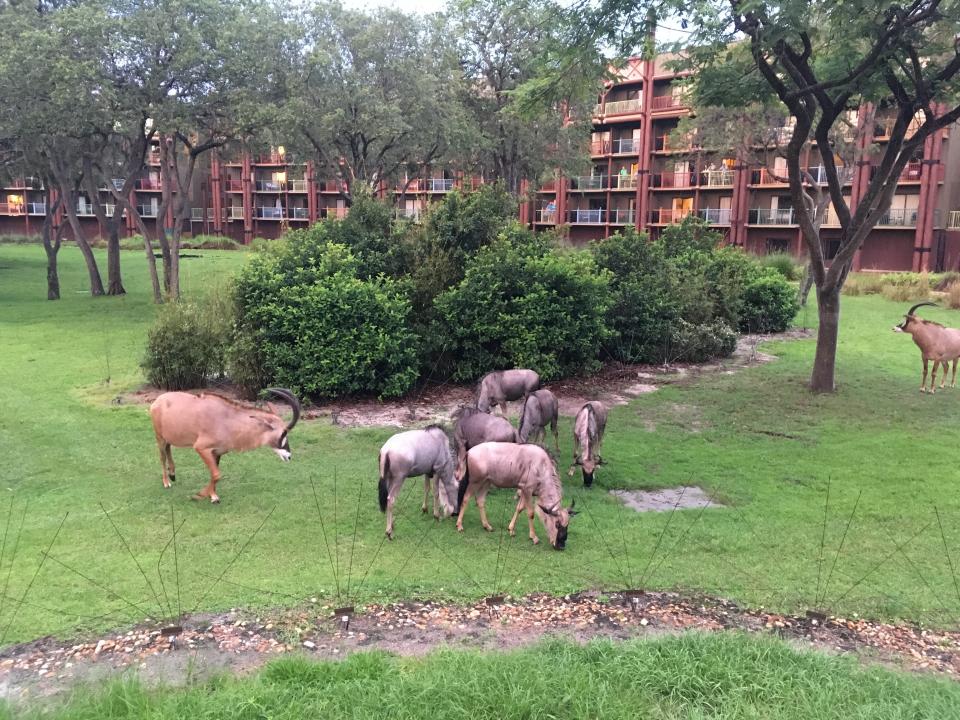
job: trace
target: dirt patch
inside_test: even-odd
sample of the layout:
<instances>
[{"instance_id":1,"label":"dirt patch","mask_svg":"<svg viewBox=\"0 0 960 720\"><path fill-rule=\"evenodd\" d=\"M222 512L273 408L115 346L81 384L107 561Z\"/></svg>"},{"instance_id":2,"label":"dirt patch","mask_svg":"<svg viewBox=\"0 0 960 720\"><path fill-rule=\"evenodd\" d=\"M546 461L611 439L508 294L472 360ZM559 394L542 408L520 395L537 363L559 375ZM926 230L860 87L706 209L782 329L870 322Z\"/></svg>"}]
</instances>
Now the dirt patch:
<instances>
[{"instance_id":1,"label":"dirt patch","mask_svg":"<svg viewBox=\"0 0 960 720\"><path fill-rule=\"evenodd\" d=\"M745 609L721 599L664 592L631 593L588 591L563 597L540 594L461 606L425 601L369 606L344 629L332 615L331 607L318 604L258 615L238 611L184 618L184 633L173 643L154 626L145 625L126 632L67 645L47 639L8 648L0 656L0 696L16 701L55 695L77 684L132 671L146 682L183 685L225 670L245 673L282 654L301 651L321 659L336 659L361 650L381 649L405 655L421 655L439 647L505 649L533 643L548 633L584 642L596 637L623 639L690 630L709 631L734 630L775 634L800 644L831 652L852 653L865 662L876 662L960 678L960 633L836 617L812 618Z\"/></svg>"},{"instance_id":2,"label":"dirt patch","mask_svg":"<svg viewBox=\"0 0 960 720\"><path fill-rule=\"evenodd\" d=\"M728 373L775 360L777 357L756 351L758 343L770 340L787 340L813 337L811 332L797 330L775 335L744 335L739 338L736 351L730 358L703 364L678 363L667 365L652 365L608 363L595 375L568 378L544 385L558 396L561 415L573 417L588 400L599 400L608 405L623 405L644 394L654 392L663 385L689 382L705 374L721 372ZM303 410L306 419L328 419L332 424L351 427L382 426L407 427L448 421L454 410L462 404L473 404L474 386L441 383L423 385L401 399L381 401L375 398L349 398L311 404ZM162 391L147 386L135 391L114 396L112 404L150 404ZM239 396L230 385L210 389L235 399ZM519 412L519 403L511 403L507 414L515 417Z\"/></svg>"},{"instance_id":3,"label":"dirt patch","mask_svg":"<svg viewBox=\"0 0 960 720\"><path fill-rule=\"evenodd\" d=\"M610 490L610 494L616 496L628 507L638 512L660 512L678 509L724 508L723 504L715 502L705 491L695 485L649 491Z\"/></svg>"}]
</instances>

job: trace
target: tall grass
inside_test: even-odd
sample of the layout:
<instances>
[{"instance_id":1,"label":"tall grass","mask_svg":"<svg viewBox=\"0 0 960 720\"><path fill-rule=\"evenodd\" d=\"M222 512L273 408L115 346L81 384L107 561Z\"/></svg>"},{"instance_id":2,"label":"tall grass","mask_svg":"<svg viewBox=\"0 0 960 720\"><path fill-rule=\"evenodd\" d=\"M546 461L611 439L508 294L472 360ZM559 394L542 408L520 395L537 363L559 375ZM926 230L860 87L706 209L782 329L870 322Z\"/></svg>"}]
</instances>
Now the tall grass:
<instances>
[{"instance_id":1,"label":"tall grass","mask_svg":"<svg viewBox=\"0 0 960 720\"><path fill-rule=\"evenodd\" d=\"M775 270L789 281L798 281L802 278L805 269L803 264L797 261L794 256L788 253L770 253L765 255L757 256L757 260L761 266Z\"/></svg>"}]
</instances>

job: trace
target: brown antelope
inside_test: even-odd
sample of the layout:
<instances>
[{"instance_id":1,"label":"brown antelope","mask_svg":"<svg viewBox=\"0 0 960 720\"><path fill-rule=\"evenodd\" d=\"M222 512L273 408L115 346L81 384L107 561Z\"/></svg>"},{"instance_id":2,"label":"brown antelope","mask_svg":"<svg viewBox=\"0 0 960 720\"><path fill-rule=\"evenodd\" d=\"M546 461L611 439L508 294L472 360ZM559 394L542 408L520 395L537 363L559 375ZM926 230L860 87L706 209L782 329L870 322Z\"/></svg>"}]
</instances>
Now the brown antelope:
<instances>
[{"instance_id":1,"label":"brown antelope","mask_svg":"<svg viewBox=\"0 0 960 720\"><path fill-rule=\"evenodd\" d=\"M546 425L550 425L555 441L555 447L559 455L559 447L558 430L559 404L557 398L550 390L540 389L528 395L522 406L518 430L518 439L520 443L535 442L545 438Z\"/></svg>"},{"instance_id":2,"label":"brown antelope","mask_svg":"<svg viewBox=\"0 0 960 720\"><path fill-rule=\"evenodd\" d=\"M960 357L960 330L946 327L939 323L920 318L914 314L919 307L936 305L930 302L921 302L911 307L906 314L903 322L893 328L893 332L902 332L910 334L916 345L920 348L923 362L923 370L920 391L926 392L925 388L929 362L933 360L933 368L930 378L930 394L934 393L938 366L942 365L944 374L941 383L941 389L945 386L950 361L953 361L953 374L951 387L955 387L957 362Z\"/></svg>"},{"instance_id":3,"label":"brown antelope","mask_svg":"<svg viewBox=\"0 0 960 720\"><path fill-rule=\"evenodd\" d=\"M261 447L270 447L284 462L292 458L287 435L299 419L301 408L298 399L288 390L277 388L266 390L290 405L293 412L293 419L288 424L276 414L248 406L212 393L167 392L159 396L151 405L150 410L161 459L163 486L168 489L175 480L175 469L171 447L193 447L210 470L210 481L193 499L209 498L212 503L220 502L215 487L221 476L219 468L220 458L230 451L246 451Z\"/></svg>"},{"instance_id":4,"label":"brown antelope","mask_svg":"<svg viewBox=\"0 0 960 720\"><path fill-rule=\"evenodd\" d=\"M499 406L503 414L506 414L508 401L525 399L527 395L538 388L540 380L538 374L532 370L526 369L513 369L487 373L479 383L476 406L483 412L490 412L492 408Z\"/></svg>"},{"instance_id":5,"label":"brown antelope","mask_svg":"<svg viewBox=\"0 0 960 720\"><path fill-rule=\"evenodd\" d=\"M568 475L572 476L577 465L581 466L584 486L589 487L593 484L594 472L597 466L604 463L599 453L602 443L607 417L607 411L604 405L597 401L589 401L582 407L575 418L573 434L575 450L573 462L569 470Z\"/></svg>"},{"instance_id":6,"label":"brown antelope","mask_svg":"<svg viewBox=\"0 0 960 720\"><path fill-rule=\"evenodd\" d=\"M508 528L511 537L521 509L526 509L529 526L529 537L534 544L540 543L534 528L533 517L536 512L547 531L550 544L557 550L564 550L570 518L577 513L571 508L562 508L562 486L554 464L546 450L537 445L494 442L486 442L471 448L467 455L466 469L459 486L457 530L463 533L463 517L471 497L475 495L483 527L489 532L493 531L485 511L485 498L491 487L518 489L519 501ZM532 499L538 497L537 503Z\"/></svg>"},{"instance_id":7,"label":"brown antelope","mask_svg":"<svg viewBox=\"0 0 960 720\"><path fill-rule=\"evenodd\" d=\"M517 432L506 418L482 412L477 407L462 406L453 414L454 426L453 438L456 451L457 463L456 476L458 483L464 472L467 450L483 442L495 441L502 442L517 442Z\"/></svg>"}]
</instances>

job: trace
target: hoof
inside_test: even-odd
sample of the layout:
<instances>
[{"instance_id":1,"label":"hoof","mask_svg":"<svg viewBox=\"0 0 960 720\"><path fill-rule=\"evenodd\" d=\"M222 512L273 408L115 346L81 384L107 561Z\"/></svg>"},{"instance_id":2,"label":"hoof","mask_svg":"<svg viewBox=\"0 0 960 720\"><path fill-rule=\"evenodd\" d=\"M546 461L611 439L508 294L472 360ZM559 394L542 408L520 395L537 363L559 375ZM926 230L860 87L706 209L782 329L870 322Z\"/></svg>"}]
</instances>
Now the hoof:
<instances>
[{"instance_id":1,"label":"hoof","mask_svg":"<svg viewBox=\"0 0 960 720\"><path fill-rule=\"evenodd\" d=\"M389 541L392 541L393 539L393 534L388 532L389 533L385 533L386 537Z\"/></svg>"},{"instance_id":2,"label":"hoof","mask_svg":"<svg viewBox=\"0 0 960 720\"><path fill-rule=\"evenodd\" d=\"M219 504L220 503L220 499L218 496L214 496L210 498L211 503L215 504Z\"/></svg>"},{"instance_id":3,"label":"hoof","mask_svg":"<svg viewBox=\"0 0 960 720\"><path fill-rule=\"evenodd\" d=\"M462 526L458 525L457 528L457 532L462 533L464 532L464 528Z\"/></svg>"},{"instance_id":4,"label":"hoof","mask_svg":"<svg viewBox=\"0 0 960 720\"><path fill-rule=\"evenodd\" d=\"M494 530L495 529L491 526L485 526L484 529L487 532L491 532L491 534Z\"/></svg>"},{"instance_id":5,"label":"hoof","mask_svg":"<svg viewBox=\"0 0 960 720\"><path fill-rule=\"evenodd\" d=\"M421 511L421 513L425 514L428 512L428 508L426 506L422 506Z\"/></svg>"},{"instance_id":6,"label":"hoof","mask_svg":"<svg viewBox=\"0 0 960 720\"><path fill-rule=\"evenodd\" d=\"M536 537L531 538L532 543L535 545L539 544L539 538L535 536Z\"/></svg>"},{"instance_id":7,"label":"hoof","mask_svg":"<svg viewBox=\"0 0 960 720\"><path fill-rule=\"evenodd\" d=\"M171 483L176 481L176 478L174 474L170 474L169 477L169 479Z\"/></svg>"}]
</instances>

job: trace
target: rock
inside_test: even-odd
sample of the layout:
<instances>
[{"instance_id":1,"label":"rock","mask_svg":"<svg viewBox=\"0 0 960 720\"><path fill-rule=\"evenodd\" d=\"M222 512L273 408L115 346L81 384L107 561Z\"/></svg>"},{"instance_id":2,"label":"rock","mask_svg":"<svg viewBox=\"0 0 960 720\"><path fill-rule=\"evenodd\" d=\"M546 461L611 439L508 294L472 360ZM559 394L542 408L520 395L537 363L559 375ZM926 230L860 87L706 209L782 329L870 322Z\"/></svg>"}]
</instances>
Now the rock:
<instances>
[{"instance_id":1,"label":"rock","mask_svg":"<svg viewBox=\"0 0 960 720\"><path fill-rule=\"evenodd\" d=\"M316 648L316 644L309 640L307 640L303 642L303 646L307 648L312 650Z\"/></svg>"}]
</instances>

